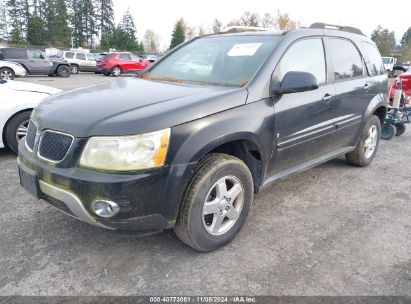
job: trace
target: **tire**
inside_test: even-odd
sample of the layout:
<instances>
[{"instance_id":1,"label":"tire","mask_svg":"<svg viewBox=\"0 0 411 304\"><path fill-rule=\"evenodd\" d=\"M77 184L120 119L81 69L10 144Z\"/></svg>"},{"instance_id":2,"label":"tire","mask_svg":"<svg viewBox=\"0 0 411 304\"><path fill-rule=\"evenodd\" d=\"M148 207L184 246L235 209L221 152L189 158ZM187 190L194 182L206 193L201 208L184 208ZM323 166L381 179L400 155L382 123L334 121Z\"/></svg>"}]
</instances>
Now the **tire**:
<instances>
[{"instance_id":1,"label":"tire","mask_svg":"<svg viewBox=\"0 0 411 304\"><path fill-rule=\"evenodd\" d=\"M117 77L121 76L122 72L121 68L118 66L114 66L111 71L111 73L113 77Z\"/></svg>"},{"instance_id":2,"label":"tire","mask_svg":"<svg viewBox=\"0 0 411 304\"><path fill-rule=\"evenodd\" d=\"M0 80L13 80L15 78L15 74L13 70L9 68L0 68Z\"/></svg>"},{"instance_id":3,"label":"tire","mask_svg":"<svg viewBox=\"0 0 411 304\"><path fill-rule=\"evenodd\" d=\"M75 65L72 65L70 66L71 74L79 74L80 68L79 70L79 66Z\"/></svg>"},{"instance_id":4,"label":"tire","mask_svg":"<svg viewBox=\"0 0 411 304\"><path fill-rule=\"evenodd\" d=\"M60 65L57 69L56 74L57 72L57 76L61 77L66 78L70 77L71 73L71 69L68 66L64 65Z\"/></svg>"},{"instance_id":5,"label":"tire","mask_svg":"<svg viewBox=\"0 0 411 304\"><path fill-rule=\"evenodd\" d=\"M383 125L381 135L381 139L388 140L390 140L395 137L397 133L397 129L395 125L386 123L386 124Z\"/></svg>"},{"instance_id":6,"label":"tire","mask_svg":"<svg viewBox=\"0 0 411 304\"><path fill-rule=\"evenodd\" d=\"M31 111L27 111L16 114L7 122L5 129L4 138L5 136L5 143L13 152L18 153L18 141L26 135L21 132L25 131L27 134L27 128L31 113ZM19 129L23 127L26 129Z\"/></svg>"},{"instance_id":7,"label":"tire","mask_svg":"<svg viewBox=\"0 0 411 304\"><path fill-rule=\"evenodd\" d=\"M104 76L110 76L112 74L108 72L104 72L104 74L103 72Z\"/></svg>"},{"instance_id":8,"label":"tire","mask_svg":"<svg viewBox=\"0 0 411 304\"><path fill-rule=\"evenodd\" d=\"M354 151L346 154L346 158L347 162L351 164L356 166L363 167L368 166L373 160L376 154L380 140L381 132L381 123L379 119L376 115L372 115L368 120L364 126L361 133L360 139Z\"/></svg>"},{"instance_id":9,"label":"tire","mask_svg":"<svg viewBox=\"0 0 411 304\"><path fill-rule=\"evenodd\" d=\"M396 134L394 135L399 136L400 136L404 134L406 130L406 128L405 124L397 124L396 126L395 124L396 130Z\"/></svg>"},{"instance_id":10,"label":"tire","mask_svg":"<svg viewBox=\"0 0 411 304\"><path fill-rule=\"evenodd\" d=\"M181 241L197 251L206 252L215 250L227 244L232 241L243 225L248 215L253 199L253 178L247 166L240 160L234 157L223 154L210 154L200 161L195 170L192 176L189 184L183 196L181 208L174 229L175 233ZM218 203L210 204L207 212L204 207L206 202L215 201L221 196L225 198ZM236 189L237 194L233 194L234 189Z\"/></svg>"}]
</instances>

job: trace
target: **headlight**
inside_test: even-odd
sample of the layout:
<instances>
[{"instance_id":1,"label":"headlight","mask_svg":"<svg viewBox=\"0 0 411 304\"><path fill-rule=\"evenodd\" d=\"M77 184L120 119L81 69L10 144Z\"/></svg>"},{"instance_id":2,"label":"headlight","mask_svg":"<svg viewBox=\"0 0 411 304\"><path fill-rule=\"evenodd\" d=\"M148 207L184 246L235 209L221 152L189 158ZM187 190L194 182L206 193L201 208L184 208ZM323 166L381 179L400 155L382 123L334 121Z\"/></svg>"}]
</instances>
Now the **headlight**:
<instances>
[{"instance_id":1,"label":"headlight","mask_svg":"<svg viewBox=\"0 0 411 304\"><path fill-rule=\"evenodd\" d=\"M164 165L170 137L170 129L165 129L160 131L144 134L132 136L104 137L91 137L88 141L81 157L80 164L83 167L101 170L114 171L133 171L151 168L160 167Z\"/></svg>"}]
</instances>

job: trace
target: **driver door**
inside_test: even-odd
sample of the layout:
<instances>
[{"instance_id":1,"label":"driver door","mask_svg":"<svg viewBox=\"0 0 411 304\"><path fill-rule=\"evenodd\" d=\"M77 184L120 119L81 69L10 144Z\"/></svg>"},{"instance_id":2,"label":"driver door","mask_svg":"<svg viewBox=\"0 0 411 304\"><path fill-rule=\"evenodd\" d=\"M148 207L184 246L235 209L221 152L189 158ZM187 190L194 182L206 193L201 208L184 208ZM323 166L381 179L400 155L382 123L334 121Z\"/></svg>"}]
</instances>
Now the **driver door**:
<instances>
[{"instance_id":1,"label":"driver door","mask_svg":"<svg viewBox=\"0 0 411 304\"><path fill-rule=\"evenodd\" d=\"M273 96L273 103L275 114L275 145L270 168L271 177L294 171L315 159L331 151L335 127L333 122L334 112L334 101L335 90L333 85L327 81L327 70L323 39L317 37L301 39L295 42L287 49L276 68L273 75L273 86L279 85L285 74L290 71L309 72L317 78L319 88L311 91L285 94Z\"/></svg>"},{"instance_id":2,"label":"driver door","mask_svg":"<svg viewBox=\"0 0 411 304\"><path fill-rule=\"evenodd\" d=\"M49 74L51 71L52 65L51 61L48 60L44 58L43 54L38 50L29 49L27 50L28 54L28 58L30 69L34 74Z\"/></svg>"}]
</instances>

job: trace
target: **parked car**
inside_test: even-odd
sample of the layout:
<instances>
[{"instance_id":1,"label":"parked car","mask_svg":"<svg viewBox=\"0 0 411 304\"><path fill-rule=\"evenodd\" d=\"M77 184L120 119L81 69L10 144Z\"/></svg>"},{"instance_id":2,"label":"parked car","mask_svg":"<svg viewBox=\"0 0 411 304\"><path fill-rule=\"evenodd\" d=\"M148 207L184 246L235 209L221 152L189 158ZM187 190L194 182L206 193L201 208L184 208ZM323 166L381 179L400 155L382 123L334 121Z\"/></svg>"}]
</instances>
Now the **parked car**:
<instances>
[{"instance_id":1,"label":"parked car","mask_svg":"<svg viewBox=\"0 0 411 304\"><path fill-rule=\"evenodd\" d=\"M27 71L28 75L44 75L65 77L69 77L71 73L69 65L66 61L60 60L48 59L43 55L41 51L36 49L16 48L0 48L0 60L5 60L10 61L21 64Z\"/></svg>"},{"instance_id":2,"label":"parked car","mask_svg":"<svg viewBox=\"0 0 411 304\"><path fill-rule=\"evenodd\" d=\"M390 90L390 99L391 101L394 97L394 92L397 86L398 79L399 80L401 80L402 86L402 90L405 97L411 97L411 69L410 67L407 71L397 77L393 83Z\"/></svg>"},{"instance_id":3,"label":"parked car","mask_svg":"<svg viewBox=\"0 0 411 304\"><path fill-rule=\"evenodd\" d=\"M12 80L16 77L26 77L27 75L27 71L22 65L12 62L8 61L0 60L0 80Z\"/></svg>"},{"instance_id":4,"label":"parked car","mask_svg":"<svg viewBox=\"0 0 411 304\"><path fill-rule=\"evenodd\" d=\"M119 76L124 73L135 73L143 70L150 65L150 61L146 60L143 58L128 52L113 52L111 53L101 53L97 60L97 72L101 72L106 76L120 77Z\"/></svg>"},{"instance_id":5,"label":"parked car","mask_svg":"<svg viewBox=\"0 0 411 304\"><path fill-rule=\"evenodd\" d=\"M96 57L94 54L82 52L68 51L62 51L59 53L59 57L64 58L70 65L72 75L73 74L77 74L80 72L95 72L96 70Z\"/></svg>"},{"instance_id":6,"label":"parked car","mask_svg":"<svg viewBox=\"0 0 411 304\"><path fill-rule=\"evenodd\" d=\"M159 56L154 54L142 54L141 57L151 62L152 63L156 61L157 59L158 61Z\"/></svg>"},{"instance_id":7,"label":"parked car","mask_svg":"<svg viewBox=\"0 0 411 304\"><path fill-rule=\"evenodd\" d=\"M381 56L374 43L357 29L345 27L330 30L326 24L315 24L310 27L288 31L210 35L193 39L171 51L137 77L120 79L111 83L81 89L50 98L34 110L25 142L19 145L19 167L22 186L35 196L87 223L111 230L129 230L151 233L172 228L183 242L199 251L215 250L231 241L244 224L250 209L254 194L287 177L342 155L346 156L348 163L361 167L369 165L375 157L387 108L388 78L383 67ZM184 59L208 58L214 67L208 75L175 70L175 64Z\"/></svg>"},{"instance_id":8,"label":"parked car","mask_svg":"<svg viewBox=\"0 0 411 304\"><path fill-rule=\"evenodd\" d=\"M60 90L46 86L40 85L17 81L4 80L0 80L0 131L2 135L0 138L0 148L7 146L13 151L17 153L18 143L26 134L30 116L33 109L44 99L49 96L60 92Z\"/></svg>"}]
</instances>

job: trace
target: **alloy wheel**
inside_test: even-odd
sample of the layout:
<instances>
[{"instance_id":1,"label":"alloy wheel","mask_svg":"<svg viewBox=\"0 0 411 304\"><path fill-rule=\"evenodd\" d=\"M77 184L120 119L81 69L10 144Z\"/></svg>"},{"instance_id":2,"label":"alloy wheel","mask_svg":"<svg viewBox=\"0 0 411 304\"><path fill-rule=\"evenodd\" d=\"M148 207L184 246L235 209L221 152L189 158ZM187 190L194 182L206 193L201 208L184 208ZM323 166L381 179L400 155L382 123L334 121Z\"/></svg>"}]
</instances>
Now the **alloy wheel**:
<instances>
[{"instance_id":1,"label":"alloy wheel","mask_svg":"<svg viewBox=\"0 0 411 304\"><path fill-rule=\"evenodd\" d=\"M379 137L377 126L373 125L372 125L369 130L364 145L364 154L367 159L371 157L374 153L376 149L378 141L378 135Z\"/></svg>"},{"instance_id":2,"label":"alloy wheel","mask_svg":"<svg viewBox=\"0 0 411 304\"><path fill-rule=\"evenodd\" d=\"M2 72L1 70L0 79L5 80L13 80L13 75L11 71L7 70L3 70Z\"/></svg>"},{"instance_id":3,"label":"alloy wheel","mask_svg":"<svg viewBox=\"0 0 411 304\"><path fill-rule=\"evenodd\" d=\"M22 122L18 127L16 131L16 139L18 143L23 137L25 137L27 134L28 126L29 124L29 120Z\"/></svg>"}]
</instances>

